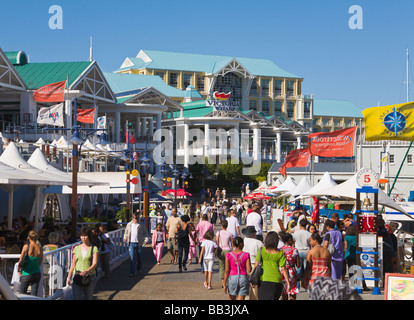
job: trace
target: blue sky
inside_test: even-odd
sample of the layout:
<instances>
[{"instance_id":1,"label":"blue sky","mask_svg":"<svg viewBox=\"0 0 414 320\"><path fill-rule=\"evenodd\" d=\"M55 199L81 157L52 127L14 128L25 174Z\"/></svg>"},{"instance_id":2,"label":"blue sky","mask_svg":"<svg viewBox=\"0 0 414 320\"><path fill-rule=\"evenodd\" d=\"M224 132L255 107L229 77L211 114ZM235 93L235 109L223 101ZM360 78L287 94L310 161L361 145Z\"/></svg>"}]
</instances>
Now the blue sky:
<instances>
[{"instance_id":1,"label":"blue sky","mask_svg":"<svg viewBox=\"0 0 414 320\"><path fill-rule=\"evenodd\" d=\"M18 8L15 1L2 0L2 18L0 22L0 47L5 51L24 50L30 57L30 62L69 61L80 61L89 59L89 36L93 37L94 56L104 71L112 71L118 68L127 56L136 56L140 49L147 49L270 59L287 71L302 76L304 80L302 90L306 94L314 94L315 98L351 100L361 108L405 102L406 98L405 88L406 48L414 55L414 46L412 42L414 31L414 2L407 0L390 1L380 0L291 0L287 1L271 0L252 1L238 0L205 1L197 0L154 0L148 1L134 0L102 1L58 0L20 0ZM363 30L351 30L347 24L352 15L347 12L351 5L359 5L363 10ZM49 28L49 8L53 5L60 5L63 10L63 30L53 30ZM414 82L410 95L414 101ZM410 82L414 79L410 71Z\"/></svg>"}]
</instances>

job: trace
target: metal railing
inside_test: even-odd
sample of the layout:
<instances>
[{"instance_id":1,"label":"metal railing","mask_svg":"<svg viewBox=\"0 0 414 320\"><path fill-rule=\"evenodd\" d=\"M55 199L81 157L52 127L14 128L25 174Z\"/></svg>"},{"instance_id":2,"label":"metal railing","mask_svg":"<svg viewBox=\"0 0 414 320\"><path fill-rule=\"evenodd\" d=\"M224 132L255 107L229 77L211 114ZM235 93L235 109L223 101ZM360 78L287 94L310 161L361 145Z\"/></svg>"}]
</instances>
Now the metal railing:
<instances>
[{"instance_id":1,"label":"metal railing","mask_svg":"<svg viewBox=\"0 0 414 320\"><path fill-rule=\"evenodd\" d=\"M64 299L64 289L66 286L66 279L71 266L73 249L82 242L77 242L49 252L45 252L43 257L42 280L41 286L43 287L43 298L50 300L55 300ZM111 254L110 263L110 269L113 270L128 258L128 249L123 239L125 228L105 233L112 241L110 253ZM20 254L0 254L2 260L0 272L3 276L12 286L14 291L17 291L19 283L16 283L16 264L20 258ZM98 263L97 275L100 279L101 267Z\"/></svg>"}]
</instances>

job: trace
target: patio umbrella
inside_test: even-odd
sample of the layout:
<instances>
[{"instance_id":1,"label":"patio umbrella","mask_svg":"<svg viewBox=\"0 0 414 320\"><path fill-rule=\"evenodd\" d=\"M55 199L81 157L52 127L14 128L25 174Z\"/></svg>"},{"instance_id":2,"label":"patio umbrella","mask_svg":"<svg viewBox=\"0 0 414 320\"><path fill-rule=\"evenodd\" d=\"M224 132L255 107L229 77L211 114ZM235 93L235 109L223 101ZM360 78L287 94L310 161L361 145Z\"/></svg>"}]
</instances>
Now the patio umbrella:
<instances>
[{"instance_id":1,"label":"patio umbrella","mask_svg":"<svg viewBox=\"0 0 414 320\"><path fill-rule=\"evenodd\" d=\"M248 195L243 198L245 200L262 200L260 199L269 200L270 198L271 197L264 195L266 194L260 193L252 193Z\"/></svg>"},{"instance_id":2,"label":"patio umbrella","mask_svg":"<svg viewBox=\"0 0 414 320\"><path fill-rule=\"evenodd\" d=\"M192 196L192 194L187 192L183 189L177 189L176 191L177 191L176 195L181 197L184 196ZM167 193L173 196L175 195L175 190L176 189L170 189L166 191L168 192Z\"/></svg>"}]
</instances>

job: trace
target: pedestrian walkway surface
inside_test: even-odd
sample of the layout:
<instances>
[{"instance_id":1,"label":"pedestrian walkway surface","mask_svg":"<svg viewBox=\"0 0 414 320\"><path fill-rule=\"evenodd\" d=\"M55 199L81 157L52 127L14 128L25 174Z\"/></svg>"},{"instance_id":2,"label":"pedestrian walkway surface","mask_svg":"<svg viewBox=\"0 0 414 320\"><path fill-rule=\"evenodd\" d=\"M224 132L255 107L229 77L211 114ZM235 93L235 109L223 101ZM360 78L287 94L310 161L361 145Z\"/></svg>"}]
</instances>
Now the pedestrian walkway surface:
<instances>
[{"instance_id":1,"label":"pedestrian walkway surface","mask_svg":"<svg viewBox=\"0 0 414 320\"><path fill-rule=\"evenodd\" d=\"M171 264L171 255L164 246L164 254L160 265L156 265L156 261L150 245L146 245L143 249L142 255L143 261L142 274L137 274L133 277L129 277L129 260L123 263L110 273L110 279L100 279L97 284L94 295L96 300L176 300L211 300L220 301L229 300L228 295L224 293L219 276L218 262L216 258L213 269L212 288L214 289L210 290L204 287L204 272L201 272L201 265L195 263L195 258L191 264L187 266L188 271L179 272L178 265ZM383 300L385 295L372 295L369 291L359 295L362 300ZM302 289L297 296L297 300L309 300L309 296L307 292Z\"/></svg>"}]
</instances>

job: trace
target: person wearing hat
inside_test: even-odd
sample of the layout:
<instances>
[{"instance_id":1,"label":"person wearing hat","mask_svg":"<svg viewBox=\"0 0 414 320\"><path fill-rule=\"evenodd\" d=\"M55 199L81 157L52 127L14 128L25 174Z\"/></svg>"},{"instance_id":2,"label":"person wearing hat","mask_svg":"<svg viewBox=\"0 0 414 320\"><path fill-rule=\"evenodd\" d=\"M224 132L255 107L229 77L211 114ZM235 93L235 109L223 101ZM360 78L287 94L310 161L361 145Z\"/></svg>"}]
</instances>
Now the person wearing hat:
<instances>
[{"instance_id":1,"label":"person wearing hat","mask_svg":"<svg viewBox=\"0 0 414 320\"><path fill-rule=\"evenodd\" d=\"M256 238L256 231L255 227L252 225L250 226L246 226L248 227L242 229L242 233L245 237L244 238L244 246L242 250L245 252L248 252L250 256L251 264L254 265L256 261L256 258L257 254L261 247L263 247L263 242L257 239ZM249 299L252 300L258 300L258 287L254 285L254 288L250 287L249 294Z\"/></svg>"}]
</instances>

